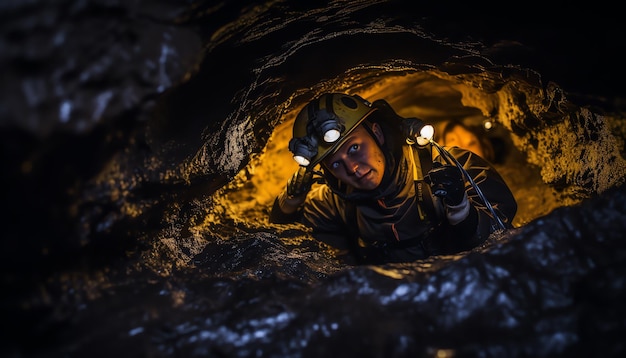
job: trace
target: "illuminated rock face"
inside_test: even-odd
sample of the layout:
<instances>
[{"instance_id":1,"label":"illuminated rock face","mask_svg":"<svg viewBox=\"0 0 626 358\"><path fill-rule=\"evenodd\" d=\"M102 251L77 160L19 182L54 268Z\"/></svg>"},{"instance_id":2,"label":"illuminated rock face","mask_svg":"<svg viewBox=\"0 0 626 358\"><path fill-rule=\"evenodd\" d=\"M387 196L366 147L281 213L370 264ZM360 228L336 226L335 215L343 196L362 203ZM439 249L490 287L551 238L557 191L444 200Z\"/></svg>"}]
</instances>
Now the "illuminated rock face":
<instances>
[{"instance_id":1,"label":"illuminated rock face","mask_svg":"<svg viewBox=\"0 0 626 358\"><path fill-rule=\"evenodd\" d=\"M296 1L243 6L237 2L197 3L189 7L150 3L118 5L87 3L55 4L28 2L3 5L0 48L3 77L0 113L6 212L2 258L4 286L3 313L13 325L1 351L14 355L51 356L127 355L132 356L434 356L438 354L528 356L617 356L624 353L625 243L626 210L623 99L623 74L617 63L619 21L585 32L577 24L517 25L467 12L464 22L433 15L432 8L416 14L397 2L346 2L311 9ZM520 207L514 230L490 239L485 246L463 255L381 267L356 267L336 259L333 250L314 241L304 227L271 225L266 219L272 199L296 167L285 148L294 114L314 95L328 90L358 93L370 99L386 98L402 116L416 115L435 124L449 118L495 122L507 155L498 167L513 189ZM617 44L601 47L579 33Z\"/></svg>"}]
</instances>

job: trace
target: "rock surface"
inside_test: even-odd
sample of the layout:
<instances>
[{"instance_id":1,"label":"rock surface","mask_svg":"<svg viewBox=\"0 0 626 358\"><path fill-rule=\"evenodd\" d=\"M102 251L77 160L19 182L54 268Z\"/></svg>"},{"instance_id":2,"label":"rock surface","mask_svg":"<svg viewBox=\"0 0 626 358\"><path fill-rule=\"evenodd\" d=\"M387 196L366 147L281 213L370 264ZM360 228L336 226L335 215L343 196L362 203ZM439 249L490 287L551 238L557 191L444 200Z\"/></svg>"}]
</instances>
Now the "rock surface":
<instances>
[{"instance_id":1,"label":"rock surface","mask_svg":"<svg viewBox=\"0 0 626 358\"><path fill-rule=\"evenodd\" d=\"M31 357L128 356L231 356L235 357L384 356L620 356L624 354L626 275L626 222L624 80L618 55L623 49L621 21L606 13L602 26L590 26L587 18L547 16L542 21L511 23L506 16L491 18L466 8L463 17L446 16L435 5L415 13L407 1L332 2L318 8L297 1L172 3L168 1L6 1L0 7L0 132L5 206L2 260L2 314L9 326L0 348L2 356ZM328 89L387 99L403 115L417 115L434 123L450 117L494 121L506 156L497 166L514 191L520 207L515 229L492 237L482 247L460 255L397 265L357 266L338 257L333 249L314 240L302 225L271 225L266 220L272 200L294 168L284 146L294 114L309 98Z\"/></svg>"}]
</instances>

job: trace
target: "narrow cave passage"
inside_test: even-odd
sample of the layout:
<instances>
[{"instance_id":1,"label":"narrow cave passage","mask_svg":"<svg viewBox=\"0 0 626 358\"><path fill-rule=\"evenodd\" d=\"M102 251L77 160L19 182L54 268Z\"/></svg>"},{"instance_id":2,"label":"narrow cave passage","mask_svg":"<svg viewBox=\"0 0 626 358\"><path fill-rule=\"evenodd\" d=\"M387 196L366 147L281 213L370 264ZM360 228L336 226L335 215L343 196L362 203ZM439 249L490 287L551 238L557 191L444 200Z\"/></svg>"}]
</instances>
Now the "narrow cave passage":
<instances>
[{"instance_id":1,"label":"narrow cave passage","mask_svg":"<svg viewBox=\"0 0 626 358\"><path fill-rule=\"evenodd\" d=\"M493 163L512 190L518 202L518 212L513 222L514 226L518 227L538 217L548 213L560 205L556 199L551 188L541 180L540 167L526 162L525 154L517 148L511 138L512 134L501 122L497 116L486 116L480 109L484 104L474 102L481 96L465 97L478 90L469 85L442 78L428 71L406 74L383 76L379 80L362 87L357 91L347 90L352 94L358 94L372 102L377 99L385 99L402 117L417 117L435 126L437 134L448 121L455 120L460 121L467 125L481 129L484 136L497 145L498 159ZM264 151L249 164L239 175L241 184L236 191L227 194L229 202L227 206L241 219L255 220L266 215L259 208L267 209L286 184L287 180L297 169L297 165L288 149L288 143L292 136L292 127L295 117L305 103L293 104L284 115L280 124L275 127ZM343 91L330 86L326 91ZM338 79L337 83L345 83L347 79ZM485 123L489 123L491 127L485 129Z\"/></svg>"},{"instance_id":2,"label":"narrow cave passage","mask_svg":"<svg viewBox=\"0 0 626 358\"><path fill-rule=\"evenodd\" d=\"M623 98L620 73L621 18L611 26L598 26L588 14L565 27L559 25L560 15L545 25L511 21L508 12L495 17L478 8L459 19L450 16L448 3L436 15L405 1L339 1L316 4L300 1L273 1L262 3L201 1L163 6L162 2L66 2L55 4L38 0L2 7L6 21L0 55L7 69L3 88L7 101L1 111L9 195L3 261L3 311L10 329L0 350L8 356L51 357L86 356L222 357L289 356L395 357L400 356L612 356L624 351L625 250L625 123L622 115L598 112L589 103L624 109ZM299 225L268 225L267 215L273 199L297 167L287 148L294 116L311 97L328 90L387 100L402 117L417 116L439 127L448 119L480 126L487 120L496 125L485 134L500 142L502 158L495 164L515 194L519 208L513 223L518 229L490 239L488 245L463 254L394 265L368 267L346 264ZM595 194L599 196L579 206L571 205Z\"/></svg>"}]
</instances>

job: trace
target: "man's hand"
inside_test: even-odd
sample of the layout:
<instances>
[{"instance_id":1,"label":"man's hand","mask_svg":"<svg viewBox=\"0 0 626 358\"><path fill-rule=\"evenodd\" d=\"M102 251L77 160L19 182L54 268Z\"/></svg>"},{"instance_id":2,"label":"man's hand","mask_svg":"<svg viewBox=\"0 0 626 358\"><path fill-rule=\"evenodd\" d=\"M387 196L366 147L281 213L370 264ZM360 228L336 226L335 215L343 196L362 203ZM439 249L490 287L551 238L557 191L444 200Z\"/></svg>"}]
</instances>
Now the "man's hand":
<instances>
[{"instance_id":1,"label":"man's hand","mask_svg":"<svg viewBox=\"0 0 626 358\"><path fill-rule=\"evenodd\" d=\"M313 177L313 171L306 168L307 167L300 166L298 170L294 173L287 183L286 190L282 191L278 197L278 201L281 211L287 214L290 214L298 210L299 207L303 204L312 185L315 181Z\"/></svg>"},{"instance_id":2,"label":"man's hand","mask_svg":"<svg viewBox=\"0 0 626 358\"><path fill-rule=\"evenodd\" d=\"M438 162L434 162L433 167L425 178L425 180L431 187L433 194L443 199L445 204L449 206L456 206L462 203L465 196L465 187L463 177L461 171L456 166L450 165L443 165Z\"/></svg>"},{"instance_id":3,"label":"man's hand","mask_svg":"<svg viewBox=\"0 0 626 358\"><path fill-rule=\"evenodd\" d=\"M286 190L288 197L296 197L305 196L310 190L313 183L313 171L306 168L307 167L300 166L298 169L288 181Z\"/></svg>"}]
</instances>

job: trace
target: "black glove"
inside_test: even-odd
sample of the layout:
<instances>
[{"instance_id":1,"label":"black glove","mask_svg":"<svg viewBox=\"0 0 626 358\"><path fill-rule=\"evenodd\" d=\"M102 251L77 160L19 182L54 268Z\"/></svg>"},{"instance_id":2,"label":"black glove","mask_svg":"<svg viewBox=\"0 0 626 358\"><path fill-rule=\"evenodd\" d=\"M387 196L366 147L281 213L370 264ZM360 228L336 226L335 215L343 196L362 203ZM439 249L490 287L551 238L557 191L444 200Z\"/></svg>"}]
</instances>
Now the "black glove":
<instances>
[{"instance_id":1,"label":"black glove","mask_svg":"<svg viewBox=\"0 0 626 358\"><path fill-rule=\"evenodd\" d=\"M314 181L313 178L313 171L306 168L307 167L300 166L299 168L288 181L286 190L288 196L293 197L298 197L307 194L311 188Z\"/></svg>"},{"instance_id":2,"label":"black glove","mask_svg":"<svg viewBox=\"0 0 626 358\"><path fill-rule=\"evenodd\" d=\"M465 194L465 187L463 177L461 171L456 166L450 165L443 165L438 162L434 162L433 167L425 178L425 180L431 187L433 194L443 199L445 204L451 206L458 206L462 201Z\"/></svg>"}]
</instances>

